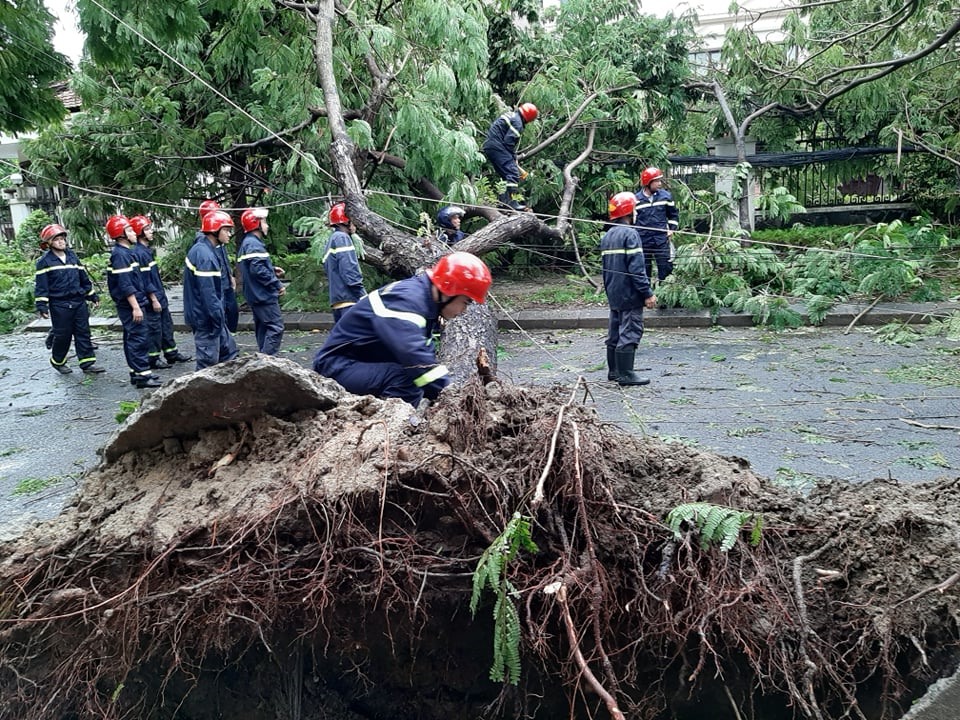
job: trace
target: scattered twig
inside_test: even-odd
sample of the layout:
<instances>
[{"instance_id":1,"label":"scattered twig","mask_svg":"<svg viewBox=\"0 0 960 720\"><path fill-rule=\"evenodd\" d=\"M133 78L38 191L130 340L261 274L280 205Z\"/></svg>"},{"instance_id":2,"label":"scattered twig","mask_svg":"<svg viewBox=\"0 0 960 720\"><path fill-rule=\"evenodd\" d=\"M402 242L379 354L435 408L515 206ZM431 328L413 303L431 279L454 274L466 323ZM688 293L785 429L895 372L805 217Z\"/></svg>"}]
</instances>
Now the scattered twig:
<instances>
[{"instance_id":1,"label":"scattered twig","mask_svg":"<svg viewBox=\"0 0 960 720\"><path fill-rule=\"evenodd\" d=\"M863 310L856 316L852 320L843 333L845 335L849 334L853 327L857 324L860 319L868 313L879 303L883 296L878 296L871 305Z\"/></svg>"},{"instance_id":2,"label":"scattered twig","mask_svg":"<svg viewBox=\"0 0 960 720\"><path fill-rule=\"evenodd\" d=\"M936 424L927 424L916 421L900 418L901 421L909 425L927 429L960 431L960 426L956 426Z\"/></svg>"}]
</instances>

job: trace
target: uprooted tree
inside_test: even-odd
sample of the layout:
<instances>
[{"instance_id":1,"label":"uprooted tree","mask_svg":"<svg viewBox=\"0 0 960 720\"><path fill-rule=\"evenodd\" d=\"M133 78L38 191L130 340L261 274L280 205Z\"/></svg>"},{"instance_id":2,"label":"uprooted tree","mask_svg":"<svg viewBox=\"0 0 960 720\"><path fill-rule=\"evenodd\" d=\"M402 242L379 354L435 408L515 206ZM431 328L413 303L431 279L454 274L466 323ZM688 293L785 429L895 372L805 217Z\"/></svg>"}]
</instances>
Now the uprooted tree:
<instances>
[{"instance_id":1,"label":"uprooted tree","mask_svg":"<svg viewBox=\"0 0 960 720\"><path fill-rule=\"evenodd\" d=\"M290 362L257 355L179 378L150 396L106 444L101 465L86 476L75 502L60 516L1 549L0 702L6 716L24 718L411 718L697 718L706 707L715 718L898 718L929 682L957 666L960 629L957 562L960 528L948 512L960 499L959 479L906 487L889 480L853 486L824 485L802 498L754 476L742 462L631 435L597 419L586 388L536 390L471 380L421 415L400 401L357 397Z\"/></svg>"}]
</instances>

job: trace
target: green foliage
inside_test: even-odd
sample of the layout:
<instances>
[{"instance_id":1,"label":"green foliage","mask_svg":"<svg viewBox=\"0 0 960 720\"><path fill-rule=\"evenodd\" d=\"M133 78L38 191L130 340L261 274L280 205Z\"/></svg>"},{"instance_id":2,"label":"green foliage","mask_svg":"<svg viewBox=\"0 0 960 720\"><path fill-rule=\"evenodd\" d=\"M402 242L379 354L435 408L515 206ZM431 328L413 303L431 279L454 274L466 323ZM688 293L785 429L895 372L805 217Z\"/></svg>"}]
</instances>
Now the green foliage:
<instances>
[{"instance_id":1,"label":"green foliage","mask_svg":"<svg viewBox=\"0 0 960 720\"><path fill-rule=\"evenodd\" d=\"M54 221L45 211L35 210L24 219L17 231L16 238L16 243L25 258L37 258L42 252L39 247L40 243L40 232L42 228Z\"/></svg>"},{"instance_id":2,"label":"green foliage","mask_svg":"<svg viewBox=\"0 0 960 720\"><path fill-rule=\"evenodd\" d=\"M697 502L679 505L667 513L666 522L676 539L681 539L684 525L697 531L700 536L702 550L706 550L713 544L718 545L721 552L727 552L734 546L743 527L752 523L750 544L754 546L758 546L761 540L763 521L762 515L708 503Z\"/></svg>"},{"instance_id":3,"label":"green foliage","mask_svg":"<svg viewBox=\"0 0 960 720\"><path fill-rule=\"evenodd\" d=\"M515 512L504 530L482 554L473 576L473 587L470 605L471 614L475 616L484 590L489 588L496 596L493 612L494 622L494 658L489 677L496 682L508 682L516 686L520 677L520 622L514 599L517 593L516 589L507 578L507 569L521 549L536 553L538 549L532 539L529 519Z\"/></svg>"},{"instance_id":4,"label":"green foliage","mask_svg":"<svg viewBox=\"0 0 960 720\"><path fill-rule=\"evenodd\" d=\"M788 191L787 187L777 186L762 193L757 199L756 207L763 219L783 223L787 222L792 215L805 212L803 205L797 201L796 197Z\"/></svg>"},{"instance_id":5,"label":"green foliage","mask_svg":"<svg viewBox=\"0 0 960 720\"><path fill-rule=\"evenodd\" d=\"M26 260L16 245L0 244L0 333L6 333L23 324L32 317L35 306L33 294L35 269L34 263Z\"/></svg>"},{"instance_id":6,"label":"green foliage","mask_svg":"<svg viewBox=\"0 0 960 720\"><path fill-rule=\"evenodd\" d=\"M0 130L11 133L18 133L36 129L46 123L57 121L64 117L66 110L51 87L54 82L68 77L70 70L69 60L54 49L52 41L54 18L41 0L20 0L0 3L0 35L3 39L3 52L0 58Z\"/></svg>"},{"instance_id":7,"label":"green foliage","mask_svg":"<svg viewBox=\"0 0 960 720\"><path fill-rule=\"evenodd\" d=\"M115 415L116 423L121 424L133 413L138 409L140 405L139 401L119 401L120 410Z\"/></svg>"}]
</instances>

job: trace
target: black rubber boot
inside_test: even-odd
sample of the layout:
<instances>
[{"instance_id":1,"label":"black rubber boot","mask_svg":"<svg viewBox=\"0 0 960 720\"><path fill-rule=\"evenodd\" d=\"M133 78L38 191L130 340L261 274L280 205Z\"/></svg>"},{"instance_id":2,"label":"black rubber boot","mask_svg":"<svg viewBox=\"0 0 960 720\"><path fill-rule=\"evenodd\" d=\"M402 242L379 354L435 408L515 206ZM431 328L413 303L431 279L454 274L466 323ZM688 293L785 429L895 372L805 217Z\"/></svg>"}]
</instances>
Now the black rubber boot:
<instances>
[{"instance_id":1,"label":"black rubber boot","mask_svg":"<svg viewBox=\"0 0 960 720\"><path fill-rule=\"evenodd\" d=\"M137 378L131 379L131 384L138 389L153 388L159 387L163 384L157 376L143 376Z\"/></svg>"},{"instance_id":2,"label":"black rubber boot","mask_svg":"<svg viewBox=\"0 0 960 720\"><path fill-rule=\"evenodd\" d=\"M99 374L107 372L105 369L93 363L92 363L81 366L83 373L88 374Z\"/></svg>"},{"instance_id":3,"label":"black rubber boot","mask_svg":"<svg viewBox=\"0 0 960 720\"><path fill-rule=\"evenodd\" d=\"M178 351L175 355L167 357L166 359L168 363L173 364L177 362L184 363L191 361L194 358L190 355L184 355Z\"/></svg>"},{"instance_id":4,"label":"black rubber boot","mask_svg":"<svg viewBox=\"0 0 960 720\"><path fill-rule=\"evenodd\" d=\"M612 381L616 381L618 377L618 372L616 358L616 352L614 347L606 346L606 353L607 363L608 369L607 380Z\"/></svg>"},{"instance_id":5,"label":"black rubber boot","mask_svg":"<svg viewBox=\"0 0 960 720\"><path fill-rule=\"evenodd\" d=\"M45 340L45 345L46 349L51 350L53 346L54 338L54 333L52 329L48 333Z\"/></svg>"},{"instance_id":6,"label":"black rubber boot","mask_svg":"<svg viewBox=\"0 0 960 720\"><path fill-rule=\"evenodd\" d=\"M616 350L616 363L618 371L618 375L617 382L622 386L640 386L649 384L651 380L637 374L633 369L635 357L635 350L632 349Z\"/></svg>"},{"instance_id":7,"label":"black rubber boot","mask_svg":"<svg viewBox=\"0 0 960 720\"><path fill-rule=\"evenodd\" d=\"M498 196L498 202L505 208L506 208L518 211L522 211L526 209L526 206L515 198L511 193L503 193Z\"/></svg>"}]
</instances>

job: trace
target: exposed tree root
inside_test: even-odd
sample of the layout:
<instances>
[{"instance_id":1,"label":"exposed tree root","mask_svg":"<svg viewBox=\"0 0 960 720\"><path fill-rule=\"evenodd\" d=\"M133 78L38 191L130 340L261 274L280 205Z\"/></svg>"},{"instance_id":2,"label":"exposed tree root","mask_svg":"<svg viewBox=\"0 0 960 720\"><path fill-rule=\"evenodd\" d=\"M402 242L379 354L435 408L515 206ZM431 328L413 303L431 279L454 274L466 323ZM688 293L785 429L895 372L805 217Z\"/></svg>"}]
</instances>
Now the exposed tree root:
<instances>
[{"instance_id":1,"label":"exposed tree root","mask_svg":"<svg viewBox=\"0 0 960 720\"><path fill-rule=\"evenodd\" d=\"M72 510L4 551L0 577L0 702L5 716L31 720L73 718L174 718L270 718L629 717L644 720L692 717L690 708L707 704L717 719L806 717L893 720L932 679L953 669L958 659L957 535L944 513L960 504L960 484L954 481L908 487L881 481L854 487L819 487L808 497L794 496L757 478L735 461L627 434L602 422L568 390L544 392L476 382L447 395L414 426L405 405L346 396L336 408L254 419L180 440L183 452L161 447L133 450L90 473ZM521 619L522 678L518 688L487 681L493 634L489 607L471 621L467 611L476 561L517 511L530 516L538 553L521 553L507 568ZM661 520L674 506L697 499L763 514L763 542L752 548L745 534L728 553L703 547L693 528L676 538ZM236 447L236 456L208 479L211 462Z\"/></svg>"}]
</instances>

